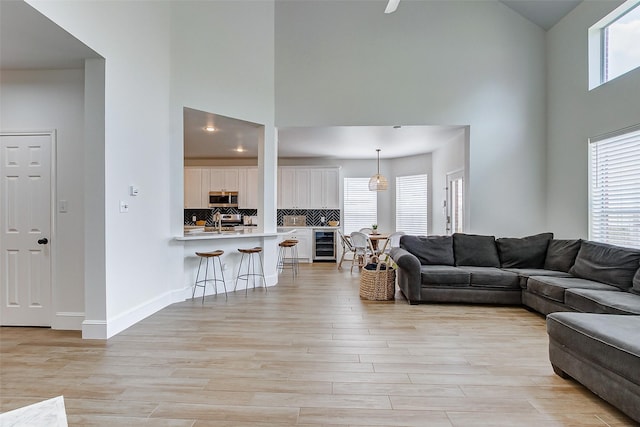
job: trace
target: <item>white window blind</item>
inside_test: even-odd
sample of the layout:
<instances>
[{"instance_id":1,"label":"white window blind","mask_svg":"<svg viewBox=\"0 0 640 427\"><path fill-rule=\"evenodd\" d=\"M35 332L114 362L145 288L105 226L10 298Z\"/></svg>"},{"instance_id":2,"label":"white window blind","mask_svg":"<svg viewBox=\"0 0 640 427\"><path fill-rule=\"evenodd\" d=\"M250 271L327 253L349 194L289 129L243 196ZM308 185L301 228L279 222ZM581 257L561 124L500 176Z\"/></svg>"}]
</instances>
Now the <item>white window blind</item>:
<instances>
[{"instance_id":1,"label":"white window blind","mask_svg":"<svg viewBox=\"0 0 640 427\"><path fill-rule=\"evenodd\" d=\"M428 200L427 187L428 179L426 174L423 175L401 176L396 178L396 231L402 231L407 234L418 235L428 235Z\"/></svg>"},{"instance_id":2,"label":"white window blind","mask_svg":"<svg viewBox=\"0 0 640 427\"><path fill-rule=\"evenodd\" d=\"M590 140L590 203L589 236L590 240L636 248L640 248L640 125L624 132Z\"/></svg>"},{"instance_id":3,"label":"white window blind","mask_svg":"<svg viewBox=\"0 0 640 427\"><path fill-rule=\"evenodd\" d=\"M344 233L348 234L366 227L370 229L373 224L377 224L377 192L370 191L368 186L369 178L344 178Z\"/></svg>"}]
</instances>

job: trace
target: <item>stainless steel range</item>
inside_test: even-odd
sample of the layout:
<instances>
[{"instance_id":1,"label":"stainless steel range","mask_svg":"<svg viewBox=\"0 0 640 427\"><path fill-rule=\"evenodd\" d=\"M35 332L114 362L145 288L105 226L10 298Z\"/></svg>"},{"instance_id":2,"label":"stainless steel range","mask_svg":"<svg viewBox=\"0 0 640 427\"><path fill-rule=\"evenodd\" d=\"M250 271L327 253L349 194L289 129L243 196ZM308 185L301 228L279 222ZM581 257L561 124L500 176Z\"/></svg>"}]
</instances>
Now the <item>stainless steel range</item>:
<instances>
[{"instance_id":1,"label":"stainless steel range","mask_svg":"<svg viewBox=\"0 0 640 427\"><path fill-rule=\"evenodd\" d=\"M234 231L238 229L238 228L242 228L242 214L221 214L221 231Z\"/></svg>"}]
</instances>

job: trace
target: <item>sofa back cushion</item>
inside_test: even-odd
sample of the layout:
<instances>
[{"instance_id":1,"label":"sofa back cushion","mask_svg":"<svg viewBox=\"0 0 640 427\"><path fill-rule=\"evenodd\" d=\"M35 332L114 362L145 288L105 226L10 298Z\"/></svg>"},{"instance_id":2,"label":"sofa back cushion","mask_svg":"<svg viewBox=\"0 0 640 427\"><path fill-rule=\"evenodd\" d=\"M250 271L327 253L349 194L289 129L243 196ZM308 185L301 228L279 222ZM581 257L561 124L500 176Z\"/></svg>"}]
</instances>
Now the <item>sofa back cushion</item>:
<instances>
[{"instance_id":1,"label":"sofa back cushion","mask_svg":"<svg viewBox=\"0 0 640 427\"><path fill-rule=\"evenodd\" d=\"M549 242L546 257L544 264L544 269L549 270L568 272L573 265L581 245L582 239L570 240L558 240L554 239Z\"/></svg>"},{"instance_id":2,"label":"sofa back cushion","mask_svg":"<svg viewBox=\"0 0 640 427\"><path fill-rule=\"evenodd\" d=\"M400 247L406 250L417 257L422 265L445 265L454 266L453 240L451 236L421 236L403 235L400 240Z\"/></svg>"},{"instance_id":3,"label":"sofa back cushion","mask_svg":"<svg viewBox=\"0 0 640 427\"><path fill-rule=\"evenodd\" d=\"M632 287L634 276L640 266L640 250L625 248L613 245L589 241L583 241L574 264L569 271L570 274L581 278L593 280L612 285L622 289L626 290Z\"/></svg>"},{"instance_id":4,"label":"sofa back cushion","mask_svg":"<svg viewBox=\"0 0 640 427\"><path fill-rule=\"evenodd\" d=\"M543 233L522 238L497 238L496 243L502 268L529 268L540 269L544 267L545 259L549 242L553 237L553 233Z\"/></svg>"},{"instance_id":5,"label":"sofa back cushion","mask_svg":"<svg viewBox=\"0 0 640 427\"><path fill-rule=\"evenodd\" d=\"M453 233L453 246L456 266L500 267L500 261L494 236L478 235L459 233Z\"/></svg>"}]
</instances>

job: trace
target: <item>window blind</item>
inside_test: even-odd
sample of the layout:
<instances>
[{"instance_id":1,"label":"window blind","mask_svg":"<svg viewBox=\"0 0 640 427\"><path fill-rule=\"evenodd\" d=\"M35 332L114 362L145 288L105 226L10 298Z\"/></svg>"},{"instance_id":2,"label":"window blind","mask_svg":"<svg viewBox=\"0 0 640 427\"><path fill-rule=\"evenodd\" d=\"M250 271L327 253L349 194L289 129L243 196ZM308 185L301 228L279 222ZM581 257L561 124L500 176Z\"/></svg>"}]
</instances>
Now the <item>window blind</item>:
<instances>
[{"instance_id":1,"label":"window blind","mask_svg":"<svg viewBox=\"0 0 640 427\"><path fill-rule=\"evenodd\" d=\"M368 186L369 178L344 178L344 233L348 234L366 227L370 229L373 224L377 224L377 192L370 191Z\"/></svg>"},{"instance_id":2,"label":"window blind","mask_svg":"<svg viewBox=\"0 0 640 427\"><path fill-rule=\"evenodd\" d=\"M428 179L426 174L422 175L402 176L396 178L396 231L402 231L407 234L418 235L428 235L428 198L427 189Z\"/></svg>"},{"instance_id":3,"label":"window blind","mask_svg":"<svg viewBox=\"0 0 640 427\"><path fill-rule=\"evenodd\" d=\"M590 140L590 200L589 239L596 241L636 248L640 248L640 126L623 133L619 133Z\"/></svg>"}]
</instances>

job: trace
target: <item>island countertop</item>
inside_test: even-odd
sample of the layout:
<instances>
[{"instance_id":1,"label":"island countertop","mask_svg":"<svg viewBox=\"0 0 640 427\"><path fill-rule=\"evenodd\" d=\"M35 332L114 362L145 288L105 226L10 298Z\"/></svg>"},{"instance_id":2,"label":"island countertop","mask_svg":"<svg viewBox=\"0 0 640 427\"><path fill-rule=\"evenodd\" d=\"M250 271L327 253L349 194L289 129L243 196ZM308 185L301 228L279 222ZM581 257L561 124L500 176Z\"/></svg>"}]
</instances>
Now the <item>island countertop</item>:
<instances>
[{"instance_id":1,"label":"island countertop","mask_svg":"<svg viewBox=\"0 0 640 427\"><path fill-rule=\"evenodd\" d=\"M199 232L194 232L181 236L174 237L176 241L211 240L241 238L272 237L290 234L296 230L294 229L276 232L260 232L256 230L248 229L243 230L216 232L218 231L208 232L203 231Z\"/></svg>"}]
</instances>

